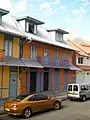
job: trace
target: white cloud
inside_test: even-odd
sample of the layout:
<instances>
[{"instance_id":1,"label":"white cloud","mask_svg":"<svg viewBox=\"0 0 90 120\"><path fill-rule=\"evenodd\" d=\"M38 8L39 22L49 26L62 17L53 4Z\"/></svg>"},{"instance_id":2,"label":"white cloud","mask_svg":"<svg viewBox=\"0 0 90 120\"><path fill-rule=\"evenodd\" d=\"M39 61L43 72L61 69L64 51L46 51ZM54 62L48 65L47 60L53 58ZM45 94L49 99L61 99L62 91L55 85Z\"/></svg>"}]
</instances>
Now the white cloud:
<instances>
[{"instance_id":1,"label":"white cloud","mask_svg":"<svg viewBox=\"0 0 90 120\"><path fill-rule=\"evenodd\" d=\"M0 3L0 8L7 10L11 10L12 6L11 0L1 0Z\"/></svg>"},{"instance_id":2,"label":"white cloud","mask_svg":"<svg viewBox=\"0 0 90 120\"><path fill-rule=\"evenodd\" d=\"M28 0L18 0L20 1L16 3L16 5L15 3L11 12L14 13L18 12L25 11L27 7L27 4Z\"/></svg>"},{"instance_id":3,"label":"white cloud","mask_svg":"<svg viewBox=\"0 0 90 120\"><path fill-rule=\"evenodd\" d=\"M44 2L40 4L40 9L44 11L45 12L52 13L51 3L47 1Z\"/></svg>"},{"instance_id":4,"label":"white cloud","mask_svg":"<svg viewBox=\"0 0 90 120\"><path fill-rule=\"evenodd\" d=\"M52 3L53 4L57 4L61 2L61 0L53 0Z\"/></svg>"}]
</instances>

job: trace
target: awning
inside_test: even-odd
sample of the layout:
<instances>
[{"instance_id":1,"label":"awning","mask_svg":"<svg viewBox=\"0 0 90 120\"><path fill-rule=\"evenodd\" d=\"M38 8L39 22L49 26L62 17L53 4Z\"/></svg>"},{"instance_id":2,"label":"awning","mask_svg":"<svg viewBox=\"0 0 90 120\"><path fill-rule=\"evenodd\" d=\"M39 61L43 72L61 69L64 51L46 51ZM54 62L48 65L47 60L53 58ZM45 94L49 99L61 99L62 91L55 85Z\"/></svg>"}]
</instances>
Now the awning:
<instances>
[{"instance_id":1,"label":"awning","mask_svg":"<svg viewBox=\"0 0 90 120\"><path fill-rule=\"evenodd\" d=\"M26 59L22 58L21 60L22 60L24 64L28 67L40 68L44 68L43 67L38 61L34 60Z\"/></svg>"},{"instance_id":2,"label":"awning","mask_svg":"<svg viewBox=\"0 0 90 120\"><path fill-rule=\"evenodd\" d=\"M81 70L81 69L73 65L74 64L69 64L68 66L70 70L75 70L76 71Z\"/></svg>"},{"instance_id":3,"label":"awning","mask_svg":"<svg viewBox=\"0 0 90 120\"><path fill-rule=\"evenodd\" d=\"M6 62L0 62L0 65L6 65Z\"/></svg>"},{"instance_id":4,"label":"awning","mask_svg":"<svg viewBox=\"0 0 90 120\"><path fill-rule=\"evenodd\" d=\"M78 65L78 67L82 70L90 70L90 66L86 65Z\"/></svg>"},{"instance_id":5,"label":"awning","mask_svg":"<svg viewBox=\"0 0 90 120\"><path fill-rule=\"evenodd\" d=\"M12 57L5 57L7 67L8 66L25 66L25 64L23 63L21 59Z\"/></svg>"}]
</instances>

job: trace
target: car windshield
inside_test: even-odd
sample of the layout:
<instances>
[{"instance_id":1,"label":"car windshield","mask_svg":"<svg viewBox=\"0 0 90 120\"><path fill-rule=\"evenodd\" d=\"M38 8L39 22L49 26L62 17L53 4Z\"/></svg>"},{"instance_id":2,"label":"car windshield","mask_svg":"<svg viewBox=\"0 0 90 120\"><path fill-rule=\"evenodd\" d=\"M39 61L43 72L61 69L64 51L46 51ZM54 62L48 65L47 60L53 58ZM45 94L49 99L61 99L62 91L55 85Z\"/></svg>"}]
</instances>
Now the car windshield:
<instances>
[{"instance_id":1,"label":"car windshield","mask_svg":"<svg viewBox=\"0 0 90 120\"><path fill-rule=\"evenodd\" d=\"M29 95L19 95L14 99L18 99L22 100Z\"/></svg>"}]
</instances>

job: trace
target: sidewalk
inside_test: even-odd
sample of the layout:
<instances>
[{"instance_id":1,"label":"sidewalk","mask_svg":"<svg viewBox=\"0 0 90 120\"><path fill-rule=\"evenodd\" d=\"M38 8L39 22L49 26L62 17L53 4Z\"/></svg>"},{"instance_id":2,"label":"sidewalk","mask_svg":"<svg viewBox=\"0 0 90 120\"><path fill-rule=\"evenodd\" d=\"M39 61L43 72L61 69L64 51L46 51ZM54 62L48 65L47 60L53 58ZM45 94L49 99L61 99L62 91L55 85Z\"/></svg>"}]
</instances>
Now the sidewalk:
<instances>
[{"instance_id":1,"label":"sidewalk","mask_svg":"<svg viewBox=\"0 0 90 120\"><path fill-rule=\"evenodd\" d=\"M67 96L66 93L54 93L53 95L57 97L57 98L63 100L61 101L67 100ZM6 114L4 112L3 106L4 105L0 106L0 115Z\"/></svg>"}]
</instances>

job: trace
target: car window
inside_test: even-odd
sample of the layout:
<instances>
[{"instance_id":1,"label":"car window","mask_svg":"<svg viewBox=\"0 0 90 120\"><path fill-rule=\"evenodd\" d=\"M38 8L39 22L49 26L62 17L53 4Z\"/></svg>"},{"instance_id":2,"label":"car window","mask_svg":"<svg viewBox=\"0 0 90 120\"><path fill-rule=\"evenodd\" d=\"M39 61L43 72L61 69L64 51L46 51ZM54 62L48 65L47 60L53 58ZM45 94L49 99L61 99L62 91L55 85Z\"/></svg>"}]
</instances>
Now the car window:
<instances>
[{"instance_id":1,"label":"car window","mask_svg":"<svg viewBox=\"0 0 90 120\"><path fill-rule=\"evenodd\" d=\"M82 87L81 85L81 90L84 91L84 90L88 90L88 86L87 85L83 85Z\"/></svg>"},{"instance_id":2,"label":"car window","mask_svg":"<svg viewBox=\"0 0 90 120\"><path fill-rule=\"evenodd\" d=\"M23 94L22 95L18 95L15 99L19 99L22 100L28 96L29 95L24 94L26 95Z\"/></svg>"},{"instance_id":3,"label":"car window","mask_svg":"<svg viewBox=\"0 0 90 120\"><path fill-rule=\"evenodd\" d=\"M36 100L36 95L35 95L31 97L27 100L30 101L36 101L37 99Z\"/></svg>"},{"instance_id":4,"label":"car window","mask_svg":"<svg viewBox=\"0 0 90 120\"><path fill-rule=\"evenodd\" d=\"M73 86L73 91L78 91L78 86L76 85Z\"/></svg>"},{"instance_id":5,"label":"car window","mask_svg":"<svg viewBox=\"0 0 90 120\"><path fill-rule=\"evenodd\" d=\"M39 94L36 96L38 100L44 100L48 99L48 96L47 96L43 94Z\"/></svg>"},{"instance_id":6,"label":"car window","mask_svg":"<svg viewBox=\"0 0 90 120\"><path fill-rule=\"evenodd\" d=\"M68 87L68 91L72 91L72 85L69 85Z\"/></svg>"}]
</instances>

